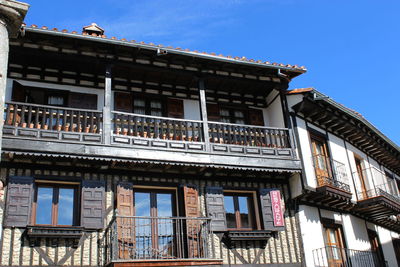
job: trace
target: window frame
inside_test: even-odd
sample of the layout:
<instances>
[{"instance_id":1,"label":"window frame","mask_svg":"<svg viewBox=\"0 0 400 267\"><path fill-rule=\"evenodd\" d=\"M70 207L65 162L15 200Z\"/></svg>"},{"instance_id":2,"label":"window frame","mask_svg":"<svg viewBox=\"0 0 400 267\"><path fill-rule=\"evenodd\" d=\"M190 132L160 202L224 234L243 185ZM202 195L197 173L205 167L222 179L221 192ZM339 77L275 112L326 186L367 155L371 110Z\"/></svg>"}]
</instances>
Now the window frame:
<instances>
[{"instance_id":1,"label":"window frame","mask_svg":"<svg viewBox=\"0 0 400 267\"><path fill-rule=\"evenodd\" d=\"M260 219L259 206L258 195L256 191L250 190L231 190L223 190L223 196L233 196L234 198L235 220L236 224L236 228L229 228L227 224L227 231L248 231L261 230L261 224ZM236 210L239 196L244 196L251 197L252 201L251 202L252 206L248 212L250 220L251 228L241 228L240 211ZM226 207L225 212L226 214Z\"/></svg>"},{"instance_id":2,"label":"window frame","mask_svg":"<svg viewBox=\"0 0 400 267\"><path fill-rule=\"evenodd\" d=\"M34 194L32 206L31 223L34 226L64 227L79 227L81 224L80 219L81 211L80 204L81 190L81 186L79 182L69 182L55 181L39 180L35 180L34 185ZM70 225L64 225L58 224L58 214L59 194L59 190L64 188L74 189L73 215L73 223ZM53 188L52 204L51 211L51 224L36 224L37 219L38 197L38 192L39 187Z\"/></svg>"},{"instance_id":3,"label":"window frame","mask_svg":"<svg viewBox=\"0 0 400 267\"><path fill-rule=\"evenodd\" d=\"M172 209L173 212L172 217L177 217L179 213L178 204L178 199L177 188L175 187L166 187L150 186L146 186L134 185L133 188L132 193L133 211L133 215L136 216L135 193L138 192L150 193L150 206L151 210L150 213L150 217L157 217L158 212L158 208L152 206L154 203L154 194L161 193L171 193Z\"/></svg>"}]
</instances>

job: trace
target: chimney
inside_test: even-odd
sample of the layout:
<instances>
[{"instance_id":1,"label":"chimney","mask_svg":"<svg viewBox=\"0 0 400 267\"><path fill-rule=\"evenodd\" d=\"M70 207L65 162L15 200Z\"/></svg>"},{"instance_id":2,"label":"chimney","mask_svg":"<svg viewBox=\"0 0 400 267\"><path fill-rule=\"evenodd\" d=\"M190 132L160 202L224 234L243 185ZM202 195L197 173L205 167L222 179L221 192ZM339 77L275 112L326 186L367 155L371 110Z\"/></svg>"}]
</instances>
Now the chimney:
<instances>
[{"instance_id":1,"label":"chimney","mask_svg":"<svg viewBox=\"0 0 400 267\"><path fill-rule=\"evenodd\" d=\"M103 36L104 34L104 29L100 27L95 23L92 23L91 25L83 27L82 34L84 35L99 36Z\"/></svg>"}]
</instances>

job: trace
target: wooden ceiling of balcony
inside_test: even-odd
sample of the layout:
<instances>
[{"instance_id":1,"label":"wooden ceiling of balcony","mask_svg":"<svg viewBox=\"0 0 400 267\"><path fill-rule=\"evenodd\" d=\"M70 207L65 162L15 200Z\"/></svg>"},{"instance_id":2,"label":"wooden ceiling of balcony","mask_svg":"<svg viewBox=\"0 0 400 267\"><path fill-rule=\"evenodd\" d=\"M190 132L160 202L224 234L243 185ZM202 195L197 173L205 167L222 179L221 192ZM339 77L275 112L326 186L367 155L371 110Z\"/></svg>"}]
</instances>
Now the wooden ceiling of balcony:
<instances>
[{"instance_id":1,"label":"wooden ceiling of balcony","mask_svg":"<svg viewBox=\"0 0 400 267\"><path fill-rule=\"evenodd\" d=\"M127 47L98 42L94 43L89 41L27 32L23 38L13 40L10 44L10 54L9 77L40 81L99 88L104 88L104 78L106 66L112 65L113 89L146 92L171 95L178 97L198 99L198 78L204 78L207 89L207 93L210 101L225 101L241 104L255 105L261 107L265 105L265 97L274 89L286 89L288 84L286 80L279 77L276 69L259 68L180 55L172 54L158 55L155 51L131 47Z\"/></svg>"},{"instance_id":2,"label":"wooden ceiling of balcony","mask_svg":"<svg viewBox=\"0 0 400 267\"><path fill-rule=\"evenodd\" d=\"M383 165L400 175L400 153L390 144L363 123L340 110L332 106L328 103L324 101L314 101L311 96L306 96L303 101L293 107L296 113L301 113L304 119L315 124L324 129L342 138L362 151L372 158L376 160Z\"/></svg>"}]
</instances>

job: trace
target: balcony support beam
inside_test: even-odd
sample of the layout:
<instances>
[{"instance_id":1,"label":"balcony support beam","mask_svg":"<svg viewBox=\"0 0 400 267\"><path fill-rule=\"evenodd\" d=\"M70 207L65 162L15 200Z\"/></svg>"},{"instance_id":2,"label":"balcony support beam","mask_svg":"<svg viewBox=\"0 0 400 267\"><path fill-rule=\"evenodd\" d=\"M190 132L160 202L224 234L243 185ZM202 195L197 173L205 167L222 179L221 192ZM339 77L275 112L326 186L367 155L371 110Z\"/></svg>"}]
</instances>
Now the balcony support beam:
<instances>
[{"instance_id":1,"label":"balcony support beam","mask_svg":"<svg viewBox=\"0 0 400 267\"><path fill-rule=\"evenodd\" d=\"M205 150L208 151L210 150L210 140L209 136L208 119L206 101L205 91L205 87L204 78L200 78L198 82L199 88L200 107L201 117L203 124L203 133L205 145Z\"/></svg>"}]
</instances>

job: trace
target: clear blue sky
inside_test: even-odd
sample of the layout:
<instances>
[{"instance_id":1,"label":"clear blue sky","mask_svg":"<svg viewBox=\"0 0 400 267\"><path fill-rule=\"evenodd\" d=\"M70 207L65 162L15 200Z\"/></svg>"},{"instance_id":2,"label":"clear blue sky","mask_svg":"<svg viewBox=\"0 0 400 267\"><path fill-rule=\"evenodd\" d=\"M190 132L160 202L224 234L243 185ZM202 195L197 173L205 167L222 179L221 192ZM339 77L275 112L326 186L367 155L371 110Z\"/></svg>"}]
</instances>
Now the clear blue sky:
<instances>
[{"instance_id":1,"label":"clear blue sky","mask_svg":"<svg viewBox=\"0 0 400 267\"><path fill-rule=\"evenodd\" d=\"M400 0L193 0L89 0L83 1L59 0L55 1L35 0L25 0L32 5L25 20L28 25L33 24L64 29L81 31L82 27L94 22L105 28L107 37L113 36L134 40L204 51L291 64L305 65L309 71L293 81L290 88L307 87L314 87L337 101L359 112L396 143L400 145L400 120L399 116L400 104L399 78L400 60Z\"/></svg>"}]
</instances>

